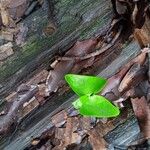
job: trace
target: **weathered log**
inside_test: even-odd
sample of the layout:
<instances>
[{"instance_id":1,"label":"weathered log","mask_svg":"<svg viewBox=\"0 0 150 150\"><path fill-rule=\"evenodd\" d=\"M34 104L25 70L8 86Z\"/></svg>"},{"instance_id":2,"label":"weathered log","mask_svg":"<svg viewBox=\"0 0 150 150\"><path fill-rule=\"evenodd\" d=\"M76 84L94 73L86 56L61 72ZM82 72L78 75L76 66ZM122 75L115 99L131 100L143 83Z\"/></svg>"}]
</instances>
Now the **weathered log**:
<instances>
[{"instance_id":1,"label":"weathered log","mask_svg":"<svg viewBox=\"0 0 150 150\"><path fill-rule=\"evenodd\" d=\"M15 134L11 140L12 141L9 141L9 138L5 138L5 140L1 140L1 148L10 149L8 148L14 149L18 147L20 148L18 149L23 149L28 146L30 145L31 140L35 138L40 136L44 131L53 126L51 122L50 121L52 116L61 110L67 108L75 98L76 97L67 94L64 95L62 96L57 96L55 93L54 97L51 97L49 101L48 101L42 106L37 110L32 112L28 117L23 119L21 123L18 127ZM124 60L122 64L119 64L118 62L118 67L115 67L116 65L117 64L112 62L110 66L109 65L105 70L106 72L110 71L110 67L111 67L111 73L109 74L110 76L117 72L119 67L120 69L124 64L124 63L130 60L138 54L139 54L139 49L137 43L133 42L132 42L122 50L122 52L118 57L116 60L117 61L121 62L121 61L124 56L124 54L128 54L126 58L126 60ZM6 147L5 143L9 144L6 141L10 142L10 143L11 147L9 145ZM63 101L64 102L64 98L66 102L62 105ZM71 96L70 100L69 98ZM66 99L65 96L66 95L66 96ZM20 135L21 133L21 137Z\"/></svg>"},{"instance_id":2,"label":"weathered log","mask_svg":"<svg viewBox=\"0 0 150 150\"><path fill-rule=\"evenodd\" d=\"M99 28L100 29L104 30L110 22L112 17L111 12L111 4L109 4L109 1L101 1L97 0L93 2L84 0L80 1L72 2L60 0L60 1L56 3L54 7L58 11L55 17L58 21L58 26L56 30L52 35L46 36L43 34L43 30L47 25L49 21L48 19L47 10L44 10L44 8L41 8L23 20L24 25L28 27L29 30L27 35L26 44L21 48L18 47L15 49L16 53L11 57L5 61L3 63L0 68L0 83L1 81L0 95L1 97L14 89L17 85L28 77L34 74L36 70L40 70L44 66L48 67L48 65L53 59L54 54L58 54L59 52L63 53L74 43L77 38L79 39L88 38L92 35L97 34Z\"/></svg>"},{"instance_id":3,"label":"weathered log","mask_svg":"<svg viewBox=\"0 0 150 150\"><path fill-rule=\"evenodd\" d=\"M23 22L29 26L29 30L27 38L27 44L22 48L17 48L18 52L8 60L8 59L3 63L0 69L0 81L3 81L0 90L0 96L6 95L11 91L15 89L21 82L25 82L28 78L32 76L43 68L48 68L49 63L53 60L53 56L59 53L59 49L63 53L71 47L74 42L78 39L83 39L88 38L94 35L97 36L99 33L98 29L101 28L103 32L106 27L103 27L109 25L111 18L111 11L109 7L109 1L101 1L97 0L91 3L90 0L87 1L83 0L71 2L67 1L61 0L55 6L58 10L61 6L61 11L56 13L56 18L58 21L58 26L54 34L50 35L42 34L43 33L42 29L47 26L48 22L46 11L44 12L42 8L34 13L30 16L26 18ZM18 124L14 133L7 137L1 139L0 144L0 149L5 149L9 150L18 149L24 149L30 146L32 140L36 138L41 136L45 131L50 130L53 126L51 119L52 116L62 110L68 107L75 98L72 93L67 93L62 95L58 95L61 93L55 93L54 95L49 97L44 105L30 112L26 117L20 118L20 122ZM95 66L95 74L108 78L120 70L120 68L133 58L139 54L139 45L134 41L125 44L121 49L122 43L116 43L107 53L103 55L102 63L97 62ZM125 145L129 145L137 136L138 139L139 131L137 120L132 118L125 118L125 123L115 124L115 126L119 125L121 126L117 127L106 136L106 141L113 145L109 147L116 145L118 141L122 140L121 146L125 144ZM122 132L127 127L133 131L131 133L129 139L126 139L127 135ZM114 132L116 138L111 143L111 140L114 136Z\"/></svg>"},{"instance_id":4,"label":"weathered log","mask_svg":"<svg viewBox=\"0 0 150 150\"><path fill-rule=\"evenodd\" d=\"M9 128L13 125L11 124L15 124L16 120L18 119L18 115L19 109L22 109L24 104L29 101L33 96L34 98L34 96L38 90L39 89L35 86L31 86L33 87L27 87L25 91L23 90L19 90L18 93L12 102L13 103L10 108L8 112L4 118L1 118L0 123L0 132L1 136L3 133L4 135L6 131L9 130L11 129Z\"/></svg>"}]
</instances>

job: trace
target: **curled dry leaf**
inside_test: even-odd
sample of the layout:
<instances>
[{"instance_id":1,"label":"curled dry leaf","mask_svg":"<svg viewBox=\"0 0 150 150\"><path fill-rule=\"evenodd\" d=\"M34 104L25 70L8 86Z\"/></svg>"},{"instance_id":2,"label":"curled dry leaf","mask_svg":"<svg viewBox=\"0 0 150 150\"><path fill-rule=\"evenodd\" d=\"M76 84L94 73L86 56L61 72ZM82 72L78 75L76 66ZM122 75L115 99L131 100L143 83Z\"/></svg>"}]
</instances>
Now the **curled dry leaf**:
<instances>
[{"instance_id":1,"label":"curled dry leaf","mask_svg":"<svg viewBox=\"0 0 150 150\"><path fill-rule=\"evenodd\" d=\"M145 138L148 139L150 138L150 107L145 98L146 97L143 97L139 98L131 99L132 106L135 114L138 120L140 127L141 130Z\"/></svg>"},{"instance_id":2,"label":"curled dry leaf","mask_svg":"<svg viewBox=\"0 0 150 150\"><path fill-rule=\"evenodd\" d=\"M74 45L65 55L65 56L69 57L73 56L77 56L81 57L89 53L94 50L94 49L98 43L97 39L92 38L94 39L89 39L81 41L77 41Z\"/></svg>"},{"instance_id":3,"label":"curled dry leaf","mask_svg":"<svg viewBox=\"0 0 150 150\"><path fill-rule=\"evenodd\" d=\"M129 70L123 78L118 88L119 92L123 93L139 84L140 82L146 79L147 79L147 73L148 71L147 66L143 66L143 65L146 61L146 54L149 53L149 48L145 48L141 51L143 52L137 56L137 57L127 64L127 66L131 65L130 69Z\"/></svg>"},{"instance_id":4,"label":"curled dry leaf","mask_svg":"<svg viewBox=\"0 0 150 150\"><path fill-rule=\"evenodd\" d=\"M65 74L66 74L72 70L70 69L72 69L75 62L74 60L70 61L62 61L55 66L57 67L53 68L55 69L50 71L48 77L47 75L46 86L47 86L46 91L46 96L50 95L49 94L49 93L54 92L56 92L61 83L61 82L63 79Z\"/></svg>"},{"instance_id":5,"label":"curled dry leaf","mask_svg":"<svg viewBox=\"0 0 150 150\"><path fill-rule=\"evenodd\" d=\"M70 72L73 73L77 73L81 71L81 69L86 68L89 66L91 66L94 62L95 57L103 53L114 45L114 44L118 39L119 38L122 31L122 27L121 27L118 32L113 39L107 46L103 47L98 51L95 52L94 49L98 43L98 40L96 39L90 39L86 40L79 42L81 41L76 42L74 46L66 53L64 57L60 58L60 62L56 64L54 70L51 70L47 78L46 84L47 86L46 95L49 95L49 93L54 92L56 92L59 86L59 85L64 77L64 75Z\"/></svg>"},{"instance_id":6,"label":"curled dry leaf","mask_svg":"<svg viewBox=\"0 0 150 150\"><path fill-rule=\"evenodd\" d=\"M126 74L122 80L120 84L118 90L120 90L118 91L122 93L128 90L132 87L134 87L139 84L142 80L146 79L147 67L143 66L142 66L139 64L134 64Z\"/></svg>"},{"instance_id":7,"label":"curled dry leaf","mask_svg":"<svg viewBox=\"0 0 150 150\"><path fill-rule=\"evenodd\" d=\"M47 85L46 94L47 95L52 92L56 92L58 88L61 83L61 82L64 78L64 75L70 72L78 73L80 70L86 67L87 67L88 63L90 66L92 62L88 60L84 61L76 61L75 59L72 59L68 60L62 60L56 64L55 65L54 70L51 70L47 78L46 85ZM86 39L88 40L81 41L77 41L73 47L64 55L68 57L77 56L84 56L86 54L93 52L95 47L98 44L97 39ZM92 58L91 58L92 60L94 59Z\"/></svg>"},{"instance_id":8,"label":"curled dry leaf","mask_svg":"<svg viewBox=\"0 0 150 150\"><path fill-rule=\"evenodd\" d=\"M122 79L125 75L131 66L133 62L133 60L131 60L130 64L127 64L126 67L125 65L123 69L113 76L108 79L107 84L103 90L102 89L101 95L105 96L107 98L112 100L116 100L117 97L117 100L120 95L118 89L118 87Z\"/></svg>"},{"instance_id":9,"label":"curled dry leaf","mask_svg":"<svg viewBox=\"0 0 150 150\"><path fill-rule=\"evenodd\" d=\"M99 55L103 53L112 47L116 42L120 36L122 32L123 28L122 26L121 26L118 31L116 35L114 37L109 43L110 44L106 44L108 45L102 47L102 48L97 51L92 52L88 53L86 53L82 56L78 55L80 56L72 56L74 57L68 56L70 57L66 56L59 58L59 60L70 60L74 59L79 60L83 60L98 56Z\"/></svg>"},{"instance_id":10,"label":"curled dry leaf","mask_svg":"<svg viewBox=\"0 0 150 150\"><path fill-rule=\"evenodd\" d=\"M133 64L138 63L142 65L145 61L146 57L146 53L148 52L148 49L145 48L138 56L133 59L128 63L116 74L108 79L107 84L103 90L102 89L101 95L106 96L108 98L109 98L109 94L111 93L115 95L116 95L116 96L112 96L111 94L111 99L113 100L112 98L114 97L114 99L117 98L115 97L120 95L117 94L119 94L118 87L121 82L123 78L129 70Z\"/></svg>"}]
</instances>

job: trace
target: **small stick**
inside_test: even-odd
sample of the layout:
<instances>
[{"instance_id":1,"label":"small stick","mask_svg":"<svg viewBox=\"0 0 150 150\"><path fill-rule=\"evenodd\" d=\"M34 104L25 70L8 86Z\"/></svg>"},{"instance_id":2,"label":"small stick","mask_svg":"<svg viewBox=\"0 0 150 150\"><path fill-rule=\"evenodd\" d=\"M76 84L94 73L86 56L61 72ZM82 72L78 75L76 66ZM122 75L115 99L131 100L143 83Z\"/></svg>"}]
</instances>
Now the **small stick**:
<instances>
[{"instance_id":1,"label":"small stick","mask_svg":"<svg viewBox=\"0 0 150 150\"><path fill-rule=\"evenodd\" d=\"M24 103L29 101L35 94L38 90L38 87L36 86L32 86L30 87L28 88L30 89L20 89L17 93L17 95L12 104L9 110L8 109L8 113L4 116L3 117L0 121L0 135L4 135L3 134L8 132L9 130L10 132L11 125L15 124L17 121L18 117L18 113L23 106Z\"/></svg>"}]
</instances>

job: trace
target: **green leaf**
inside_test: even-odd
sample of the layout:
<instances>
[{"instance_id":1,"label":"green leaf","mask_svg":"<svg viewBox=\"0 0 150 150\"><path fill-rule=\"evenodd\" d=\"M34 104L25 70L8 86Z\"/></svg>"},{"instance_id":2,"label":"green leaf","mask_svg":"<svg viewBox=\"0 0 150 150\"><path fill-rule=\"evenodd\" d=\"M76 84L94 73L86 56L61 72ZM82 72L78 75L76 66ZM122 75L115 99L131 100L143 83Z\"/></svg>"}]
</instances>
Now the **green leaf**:
<instances>
[{"instance_id":1,"label":"green leaf","mask_svg":"<svg viewBox=\"0 0 150 150\"><path fill-rule=\"evenodd\" d=\"M71 74L67 74L65 77L65 79L75 93L80 96L86 95L89 94L87 95L95 94L101 91L104 87L107 81L106 79L99 77L90 76L80 75Z\"/></svg>"},{"instance_id":2,"label":"green leaf","mask_svg":"<svg viewBox=\"0 0 150 150\"><path fill-rule=\"evenodd\" d=\"M115 106L105 98L101 96L95 95L92 96L86 95L84 96L83 96L78 99L74 102L73 101L73 106L77 109L79 109L80 114L86 116L100 117L105 118L113 117L118 116L120 112L118 108L118 107Z\"/></svg>"}]
</instances>

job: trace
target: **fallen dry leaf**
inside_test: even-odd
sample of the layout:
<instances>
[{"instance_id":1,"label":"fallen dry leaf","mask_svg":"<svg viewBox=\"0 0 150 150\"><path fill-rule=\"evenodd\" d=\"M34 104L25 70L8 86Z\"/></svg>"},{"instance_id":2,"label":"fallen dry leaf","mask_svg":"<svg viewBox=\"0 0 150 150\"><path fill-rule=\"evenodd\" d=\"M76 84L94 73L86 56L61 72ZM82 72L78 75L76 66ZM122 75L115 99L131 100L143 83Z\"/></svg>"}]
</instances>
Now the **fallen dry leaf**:
<instances>
[{"instance_id":1,"label":"fallen dry leaf","mask_svg":"<svg viewBox=\"0 0 150 150\"><path fill-rule=\"evenodd\" d=\"M72 60L73 59L82 61L81 60L91 59L90 58L98 56L101 54L102 54L112 47L113 45L114 47L114 45L119 38L122 32L123 28L122 26L121 26L116 34L112 39L111 37L112 41L111 39L108 44L104 43L104 45L98 50L93 52L87 53L86 53L82 56L69 56L69 57L65 55L64 57L59 58L59 60ZM106 37L108 38L107 35Z\"/></svg>"},{"instance_id":2,"label":"fallen dry leaf","mask_svg":"<svg viewBox=\"0 0 150 150\"><path fill-rule=\"evenodd\" d=\"M106 150L107 148L106 147L107 143L106 142L99 131L98 133L97 130L94 128L88 132L89 137L89 141L92 146L92 149L95 150Z\"/></svg>"},{"instance_id":3,"label":"fallen dry leaf","mask_svg":"<svg viewBox=\"0 0 150 150\"><path fill-rule=\"evenodd\" d=\"M71 69L72 69L75 62L74 60L70 61L62 61L55 66L57 67L53 68L55 69L50 71L48 76L47 77L46 84L47 86L46 93L47 97L51 92L56 92L58 88L61 84L61 81L64 80L64 75L71 71Z\"/></svg>"},{"instance_id":4,"label":"fallen dry leaf","mask_svg":"<svg viewBox=\"0 0 150 150\"><path fill-rule=\"evenodd\" d=\"M114 37L110 43L103 47L98 51L94 51L95 48L98 43L98 39L90 39L82 41L77 41L71 49L66 53L64 57L60 57L60 62L58 63L54 63L55 65L54 70L51 70L47 78L46 84L47 86L46 93L47 97L51 92L56 92L59 86L60 87L62 84L62 82L64 78L64 75L68 73L78 73L84 68L86 68L90 66L94 63L95 57L103 53L113 46L120 36L120 35L122 32L122 27L120 27L117 33Z\"/></svg>"},{"instance_id":5,"label":"fallen dry leaf","mask_svg":"<svg viewBox=\"0 0 150 150\"><path fill-rule=\"evenodd\" d=\"M131 99L132 106L136 117L137 117L141 131L146 139L149 139L150 137L150 107L145 98L146 97L143 97L139 98Z\"/></svg>"},{"instance_id":6,"label":"fallen dry leaf","mask_svg":"<svg viewBox=\"0 0 150 150\"><path fill-rule=\"evenodd\" d=\"M81 41L77 41L74 45L65 55L65 56L69 57L73 56L77 56L81 57L84 56L94 50L94 49L98 43L97 39L92 38L94 39L89 39Z\"/></svg>"},{"instance_id":7,"label":"fallen dry leaf","mask_svg":"<svg viewBox=\"0 0 150 150\"><path fill-rule=\"evenodd\" d=\"M82 136L75 132L74 132L77 128L79 124L78 118L77 117L73 117L69 118L68 116L67 120L65 132L64 137L64 143L65 141L64 145L66 146L74 143L76 144L80 144L82 140Z\"/></svg>"},{"instance_id":8,"label":"fallen dry leaf","mask_svg":"<svg viewBox=\"0 0 150 150\"><path fill-rule=\"evenodd\" d=\"M77 61L74 59L70 59L72 60L62 60L56 64L55 65L54 70L51 70L48 75L46 83L47 87L46 91L46 95L49 95L49 93L54 92L56 92L58 88L61 84L64 79L64 75L70 72L78 73L80 70L86 67L88 66L86 65L91 65L91 61L87 60L83 62L81 61ZM77 41L74 45L74 46L64 55L68 57L73 56L84 56L86 54L93 52L95 47L98 44L97 39L90 39L82 41ZM87 64L84 62L88 62ZM92 58L91 58L92 60L94 59Z\"/></svg>"},{"instance_id":9,"label":"fallen dry leaf","mask_svg":"<svg viewBox=\"0 0 150 150\"><path fill-rule=\"evenodd\" d=\"M148 70L147 71L147 67L141 66L142 65L135 63L137 64L134 64L126 74L122 80L118 88L119 92L121 92L121 93L126 91L132 88L132 87L136 87L142 80L146 79L146 75Z\"/></svg>"},{"instance_id":10,"label":"fallen dry leaf","mask_svg":"<svg viewBox=\"0 0 150 150\"><path fill-rule=\"evenodd\" d=\"M149 50L149 48L144 48L140 54L129 62L122 68L121 69L120 71L113 76L108 79L107 84L103 90L102 89L101 95L103 95L107 97L108 98L110 97L111 100L115 100L119 95L120 97L120 94L118 90L119 85L121 82L123 78L126 74L133 64L137 63L141 65L145 62L146 58L146 55Z\"/></svg>"},{"instance_id":11,"label":"fallen dry leaf","mask_svg":"<svg viewBox=\"0 0 150 150\"><path fill-rule=\"evenodd\" d=\"M81 127L84 132L89 130L93 128L92 122L92 118L88 117L81 117L80 120L80 129Z\"/></svg>"}]
</instances>

